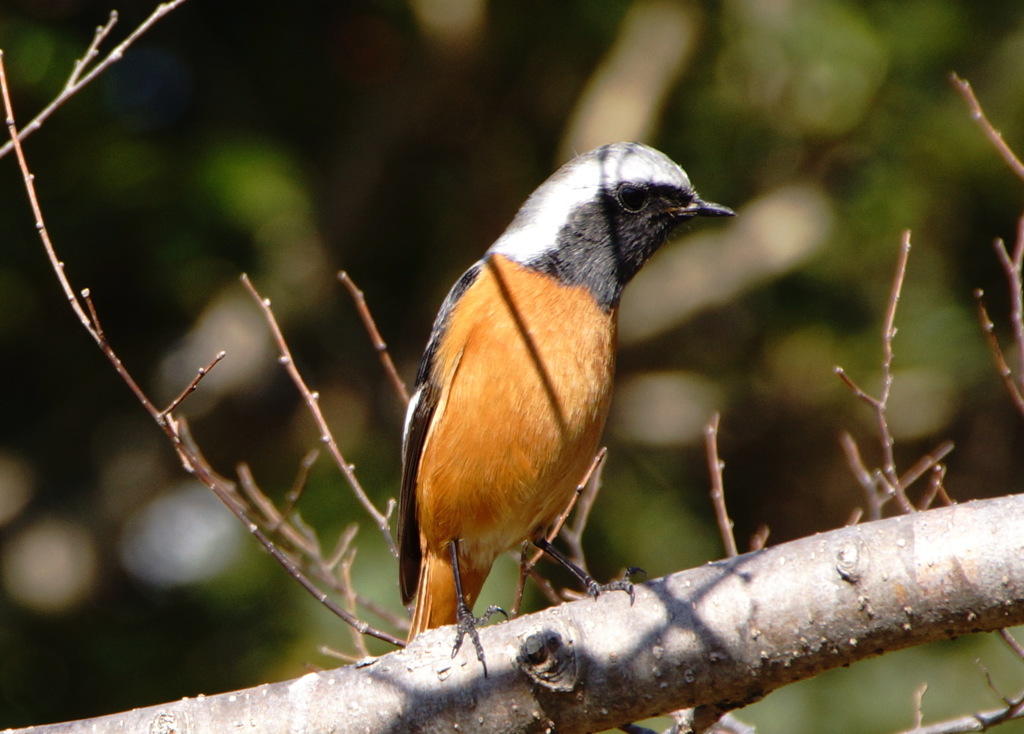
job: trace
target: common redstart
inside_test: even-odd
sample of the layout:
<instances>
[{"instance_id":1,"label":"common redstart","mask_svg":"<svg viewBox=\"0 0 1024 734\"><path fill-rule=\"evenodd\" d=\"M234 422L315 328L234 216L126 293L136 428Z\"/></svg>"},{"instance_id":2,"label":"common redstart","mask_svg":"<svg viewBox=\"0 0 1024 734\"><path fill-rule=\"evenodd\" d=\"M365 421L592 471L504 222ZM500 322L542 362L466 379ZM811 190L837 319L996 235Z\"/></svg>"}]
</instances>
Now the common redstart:
<instances>
[{"instance_id":1,"label":"common redstart","mask_svg":"<svg viewBox=\"0 0 1024 734\"><path fill-rule=\"evenodd\" d=\"M614 371L618 304L624 287L677 226L695 216L732 216L730 208L700 200L686 173L663 153L639 143L616 143L597 148L566 163L529 197L506 230L480 260L459 278L442 304L421 362L405 421L399 518L400 584L404 604L416 598L409 639L429 628L459 623L454 653L468 632L483 660L471 610L496 556L529 540L575 573L592 596L612 587L633 591L627 580L601 586L547 541L544 532L567 505L593 458L607 417Z\"/></svg>"}]
</instances>

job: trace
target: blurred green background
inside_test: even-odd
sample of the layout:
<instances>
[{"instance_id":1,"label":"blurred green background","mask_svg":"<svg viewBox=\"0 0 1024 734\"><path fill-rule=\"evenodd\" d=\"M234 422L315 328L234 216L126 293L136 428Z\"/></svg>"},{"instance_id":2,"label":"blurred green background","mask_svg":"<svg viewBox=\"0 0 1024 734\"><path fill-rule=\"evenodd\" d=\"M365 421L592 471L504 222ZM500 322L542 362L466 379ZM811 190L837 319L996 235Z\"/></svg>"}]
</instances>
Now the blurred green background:
<instances>
[{"instance_id":1,"label":"blurred green background","mask_svg":"<svg viewBox=\"0 0 1024 734\"><path fill-rule=\"evenodd\" d=\"M1023 189L979 133L947 79L954 70L970 80L1005 139L1024 153L1024 6L1017 0L635 2L432 0L264 3L191 0L161 22L104 76L64 106L26 145L50 229L74 286L91 288L107 334L127 366L158 403L167 403L220 348L229 355L183 408L207 457L225 475L245 460L268 495L282 499L317 432L278 364L260 315L237 282L244 270L271 299L302 370L318 391L341 447L380 506L397 493L402 405L393 393L335 272L344 267L363 288L403 375L410 381L436 311L450 284L500 233L526 195L573 152L618 139L644 139L683 164L703 197L736 208L736 220L698 222L655 258L627 292L605 485L586 534L591 569L602 579L634 564L657 576L722 556L710 502L700 428L719 410L727 492L741 548L759 525L768 524L772 543L843 525L863 499L837 442L842 430L853 433L871 467L880 463L872 415L831 372L839 364L869 391L878 388L881 326L902 228L914 230L914 247L899 313L891 420L902 469L947 438L956 442L945 486L958 501L1022 491L1024 436L975 321L971 290L983 286L1004 343L1008 341L1006 288L990 242L1015 235ZM173 452L68 310L38 243L13 158L0 162L0 727L78 718L282 679L336 663L319 646L351 651L349 630L311 600L177 464ZM1007 695L1024 686L1024 666L987 635L888 656L779 691L738 715L766 733L894 731L913 725L915 691L926 681L925 721L997 707L976 658ZM0 40L22 125L54 97L111 6L84 0L3 0ZM332 465L321 457L299 509L330 546L346 523L363 521L353 575L364 595L398 610L397 568ZM508 605L516 564L500 562L484 596ZM150 13L152 2L119 3L118 40Z\"/></svg>"}]
</instances>

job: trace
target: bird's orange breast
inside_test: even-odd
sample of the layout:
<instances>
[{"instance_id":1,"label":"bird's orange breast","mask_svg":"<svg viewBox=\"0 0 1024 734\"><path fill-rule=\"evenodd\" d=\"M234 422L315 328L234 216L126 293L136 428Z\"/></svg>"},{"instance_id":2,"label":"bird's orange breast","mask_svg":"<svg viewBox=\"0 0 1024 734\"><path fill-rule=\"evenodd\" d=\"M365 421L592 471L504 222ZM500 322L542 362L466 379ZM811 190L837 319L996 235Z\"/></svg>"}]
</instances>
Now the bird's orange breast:
<instances>
[{"instance_id":1,"label":"bird's orange breast","mask_svg":"<svg viewBox=\"0 0 1024 734\"><path fill-rule=\"evenodd\" d=\"M523 267L498 255L487 258L477 279L455 305L435 355L434 374L442 391L421 456L416 489L421 537L426 547L439 552L452 538L461 540L463 556L473 565L488 568L497 555L541 531L565 508L594 455L607 414L614 364L616 313L603 311L584 287L567 287L548 276Z\"/></svg>"}]
</instances>

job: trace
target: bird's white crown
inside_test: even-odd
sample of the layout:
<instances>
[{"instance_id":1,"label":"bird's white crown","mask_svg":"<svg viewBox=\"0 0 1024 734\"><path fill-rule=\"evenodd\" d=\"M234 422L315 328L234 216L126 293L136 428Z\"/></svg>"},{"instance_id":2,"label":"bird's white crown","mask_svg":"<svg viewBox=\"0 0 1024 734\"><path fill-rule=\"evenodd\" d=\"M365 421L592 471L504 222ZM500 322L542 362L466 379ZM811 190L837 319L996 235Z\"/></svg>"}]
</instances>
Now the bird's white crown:
<instances>
[{"instance_id":1,"label":"bird's white crown","mask_svg":"<svg viewBox=\"0 0 1024 734\"><path fill-rule=\"evenodd\" d=\"M489 252L503 255L517 262L530 262L557 244L558 234L577 208L594 201L603 193L613 191L622 183L652 186L669 186L683 190L692 189L688 176L682 168L658 150L634 141L606 145L580 155L563 165L532 193L507 229L490 248Z\"/></svg>"}]
</instances>

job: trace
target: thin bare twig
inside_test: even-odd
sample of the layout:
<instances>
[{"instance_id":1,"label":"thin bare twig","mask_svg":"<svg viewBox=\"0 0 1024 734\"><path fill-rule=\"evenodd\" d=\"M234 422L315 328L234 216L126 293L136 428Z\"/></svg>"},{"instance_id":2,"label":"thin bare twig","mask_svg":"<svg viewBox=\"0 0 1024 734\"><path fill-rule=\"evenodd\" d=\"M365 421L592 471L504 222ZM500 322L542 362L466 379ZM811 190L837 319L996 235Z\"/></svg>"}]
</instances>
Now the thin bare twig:
<instances>
[{"instance_id":1,"label":"thin bare twig","mask_svg":"<svg viewBox=\"0 0 1024 734\"><path fill-rule=\"evenodd\" d=\"M285 495L284 503L281 509L282 516L286 517L293 511L306 487L310 473L314 464L319 457L320 453L318 449L310 449L300 462L298 471L292 486Z\"/></svg>"},{"instance_id":2,"label":"thin bare twig","mask_svg":"<svg viewBox=\"0 0 1024 734\"><path fill-rule=\"evenodd\" d=\"M899 479L899 485L905 488L909 487L925 474L935 467L954 449L955 445L952 441L948 440L942 442L938 447L923 456L908 470L901 475Z\"/></svg>"},{"instance_id":3,"label":"thin bare twig","mask_svg":"<svg viewBox=\"0 0 1024 734\"><path fill-rule=\"evenodd\" d=\"M602 467L608 452L607 447L601 447L596 453L582 480L578 485L570 501L548 532L547 540L552 543L562 531L569 516L586 489L591 486L591 480L595 479L594 487L599 487L600 479L599 471ZM530 564L535 564L544 553L537 550ZM592 505L592 501L587 509Z\"/></svg>"},{"instance_id":4,"label":"thin bare twig","mask_svg":"<svg viewBox=\"0 0 1024 734\"><path fill-rule=\"evenodd\" d=\"M1017 368L1015 377L1009 367L994 335L992 322L986 313L980 313L981 322L1001 375L1010 392L1016 409L1024 418L1024 279L1021 272L1024 267L1024 216L1018 221L1017 238L1012 256L1003 241L999 238L994 243L997 256L1008 281L1011 301L1011 312L1010 317L1017 353ZM1005 163L1017 177L1024 181L1024 165L987 117L969 82L953 73L949 79L968 105L970 114ZM981 290L974 293L979 303L979 309L984 310L981 300Z\"/></svg>"},{"instance_id":5,"label":"thin bare twig","mask_svg":"<svg viewBox=\"0 0 1024 734\"><path fill-rule=\"evenodd\" d=\"M1005 704L1012 707L1013 702L998 689L993 680L989 668L979 659L975 659L976 666L985 678L987 686L991 692Z\"/></svg>"},{"instance_id":6,"label":"thin bare twig","mask_svg":"<svg viewBox=\"0 0 1024 734\"><path fill-rule=\"evenodd\" d=\"M871 406L874 410L882 452L882 469L873 476L870 484L874 498L871 504L878 503L878 507L869 507L869 518L874 519L876 510L880 516L882 506L893 496L904 513L912 512L916 509L905 494L906 486L902 484L896 470L894 451L895 442L888 424L888 404L894 377L892 367L894 356L893 343L896 333L895 318L906 273L911 246L910 231L906 229L902 234L897 265L892 284L882 331L883 357L881 366L882 380L881 394L875 398L863 390L839 367L834 368L838 377L853 391L854 395ZM854 472L861 484L867 489L869 485L864 479L865 469L857 451L851 454L852 438L843 444L848 458L854 468ZM878 496L884 490L885 497Z\"/></svg>"},{"instance_id":7,"label":"thin bare twig","mask_svg":"<svg viewBox=\"0 0 1024 734\"><path fill-rule=\"evenodd\" d=\"M0 50L0 90L9 136L21 171L25 189L34 218L37 231L53 270L70 306L82 325L143 407L169 439L185 470L205 484L279 563L307 590L338 616L361 632L401 647L405 643L394 636L376 629L342 609L301 572L288 556L273 543L255 522L251 521L242 505L237 501L233 485L215 472L192 441L185 421L168 412L158 410L126 368L103 333L88 288L82 291L82 301L77 297L66 274L64 264L58 257L48 232L36 192L34 178L29 169L16 124L4 66L3 52Z\"/></svg>"},{"instance_id":8,"label":"thin bare twig","mask_svg":"<svg viewBox=\"0 0 1024 734\"><path fill-rule=\"evenodd\" d=\"M559 592L550 581L539 573L535 567L529 569L528 574L541 592L548 601L553 604L558 604L566 601L565 596ZM517 597L512 612L512 616L517 616L520 611L525 582L525 578L517 590Z\"/></svg>"},{"instance_id":9,"label":"thin bare twig","mask_svg":"<svg viewBox=\"0 0 1024 734\"><path fill-rule=\"evenodd\" d=\"M1018 222L1017 240L1012 256L1001 238L994 241L995 252L1008 282L1011 301L1010 317L1017 350L1017 373L1015 377L994 332L994 325L985 306L982 289L975 290L978 319L999 372L1018 412L1024 417L1024 283L1021 278L1024 264L1024 216ZM993 711L975 714L927 726L922 725L920 696L918 702L915 728L904 734L954 734L960 732L985 731L999 724L1024 717L1024 693L1012 700L997 691L987 668L978 661L978 665L985 676L988 686L1005 704L1005 708ZM950 79L967 103L971 115L1007 165L1018 177L1024 180L1024 166L986 116L969 83L953 73ZM943 444L926 459L931 459L929 488L920 504L922 509L927 509L937 497L951 504L944 487L945 467L940 462L939 452L947 446ZM1002 638L1015 654L1024 661L1024 648L1005 630L999 630Z\"/></svg>"},{"instance_id":10,"label":"thin bare twig","mask_svg":"<svg viewBox=\"0 0 1024 734\"><path fill-rule=\"evenodd\" d=\"M79 292L86 305L91 322L97 334L104 339L104 332L96 309L91 297L91 292L89 288L84 288Z\"/></svg>"},{"instance_id":11,"label":"thin bare twig","mask_svg":"<svg viewBox=\"0 0 1024 734\"><path fill-rule=\"evenodd\" d=\"M112 10L109 15L107 23L96 28L93 38L84 55L75 61L71 74L65 84L65 90L74 85L88 66L99 55L99 47L106 39L116 24L119 18L117 10Z\"/></svg>"},{"instance_id":12,"label":"thin bare twig","mask_svg":"<svg viewBox=\"0 0 1024 734\"><path fill-rule=\"evenodd\" d=\"M1004 642L1023 663L1024 661L1024 646L1011 635L1009 631L1005 629L999 629L998 633Z\"/></svg>"},{"instance_id":13,"label":"thin bare twig","mask_svg":"<svg viewBox=\"0 0 1024 734\"><path fill-rule=\"evenodd\" d=\"M588 490L589 501L585 503L585 512L582 525L570 533L569 542L573 547L570 552L570 558L582 561L582 551L580 543L580 537L595 496L600 486L600 472L607 455L607 447L601 447L596 453L584 476L566 507L549 530L546 536L547 541L552 542L562 533L568 518L579 501L584 492ZM525 589L525 579L530 576L539 581L541 577L534 570L544 552L536 549L528 560L529 546L524 544L520 560L520 573L512 615L518 614ZM542 584L542 591L550 590L554 597L553 602L562 601L549 583L546 589Z\"/></svg>"},{"instance_id":14,"label":"thin bare twig","mask_svg":"<svg viewBox=\"0 0 1024 734\"><path fill-rule=\"evenodd\" d=\"M1018 346L1024 343L1024 283L1022 283L1022 268L1024 268L1024 216L1018 219L1017 234L1013 254L1011 255L1002 239L995 239L994 246L1001 264L1007 277L1011 293L1011 318L1014 328L1015 340ZM1019 360L1018 373L1024 373L1024 352L1018 355Z\"/></svg>"},{"instance_id":15,"label":"thin bare twig","mask_svg":"<svg viewBox=\"0 0 1024 734\"><path fill-rule=\"evenodd\" d=\"M855 440L849 432L843 431L840 435L840 443L847 457L847 461L852 472L859 483L867 489L873 490L873 481L870 473L860 453L859 448Z\"/></svg>"},{"instance_id":16,"label":"thin bare twig","mask_svg":"<svg viewBox=\"0 0 1024 734\"><path fill-rule=\"evenodd\" d=\"M845 431L840 434L840 443L851 471L864 491L867 504L867 510L866 515L868 520L876 520L881 518L884 505L888 498L880 494L875 477L868 469L860 453L859 448L851 434Z\"/></svg>"},{"instance_id":17,"label":"thin bare twig","mask_svg":"<svg viewBox=\"0 0 1024 734\"><path fill-rule=\"evenodd\" d=\"M993 682L989 670L980 661L976 661L979 668L985 677L989 689L1006 705L1002 708L986 712L980 712L946 721L924 726L921 700L927 687L926 683L919 689L916 698L916 711L914 728L906 731L901 734L962 734L968 732L983 732L1010 721L1024 718L1024 693L1018 695L1014 698L1009 698L998 691ZM1018 657L1024 660L1024 648L1004 629L998 631L1006 643Z\"/></svg>"},{"instance_id":18,"label":"thin bare twig","mask_svg":"<svg viewBox=\"0 0 1024 734\"><path fill-rule=\"evenodd\" d=\"M354 472L354 468L343 456L325 419L319 403L319 393L310 389L296 366L292 355L271 307L270 300L261 296L245 273L239 278L261 310L278 347L280 354L278 360L285 368L304 400L320 432L320 440L328 449L356 497L376 524L393 556L397 558L397 549L389 525L390 509L386 515L380 512L366 493Z\"/></svg>"},{"instance_id":19,"label":"thin bare twig","mask_svg":"<svg viewBox=\"0 0 1024 734\"><path fill-rule=\"evenodd\" d=\"M952 503L944 489L944 482L946 471L946 466L942 464L937 464L932 467L927 490L918 504L918 509L923 511L930 508L934 502L936 498L942 497L947 505Z\"/></svg>"},{"instance_id":20,"label":"thin bare twig","mask_svg":"<svg viewBox=\"0 0 1024 734\"><path fill-rule=\"evenodd\" d=\"M376 325L365 298L363 291L358 288L346 271L339 271L337 275L340 282L346 287L354 302L372 343L378 354L385 372L403 403L407 405L409 401L409 393L394 364L387 347Z\"/></svg>"},{"instance_id":21,"label":"thin bare twig","mask_svg":"<svg viewBox=\"0 0 1024 734\"><path fill-rule=\"evenodd\" d=\"M692 708L683 709L667 714L673 721L673 725L662 734L756 734L756 728L739 720L730 712L723 712L718 706L703 705ZM634 725L629 725L620 729L628 734L639 734L650 731Z\"/></svg>"},{"instance_id":22,"label":"thin bare twig","mask_svg":"<svg viewBox=\"0 0 1024 734\"><path fill-rule=\"evenodd\" d=\"M339 566L353 549L352 545L358 532L359 528L358 523L349 523L340 534L338 540L335 545L335 549L330 556L325 559L325 564L328 569L333 569Z\"/></svg>"},{"instance_id":23,"label":"thin bare twig","mask_svg":"<svg viewBox=\"0 0 1024 734\"><path fill-rule=\"evenodd\" d=\"M161 411L161 415L165 416L178 408L183 401L193 392L197 389L199 384L204 377L226 356L226 352L222 350L204 367L199 368L196 375L193 379L186 387L165 409ZM94 310L91 299L87 299L87 303L93 316L94 320L98 327L99 322ZM83 290L83 295L87 292Z\"/></svg>"},{"instance_id":24,"label":"thin bare twig","mask_svg":"<svg viewBox=\"0 0 1024 734\"><path fill-rule=\"evenodd\" d=\"M339 558L337 578L341 587L344 591L348 611L352 614L356 613L359 596L355 592L351 576L351 569L355 561L356 549L350 547L359 525L353 523L344 531L339 539L339 546L346 549ZM362 658L368 657L369 653L364 636L357 633L353 628L351 632L353 645Z\"/></svg>"},{"instance_id":25,"label":"thin bare twig","mask_svg":"<svg viewBox=\"0 0 1024 734\"><path fill-rule=\"evenodd\" d=\"M106 340L97 318L90 315L72 287L65 273L64 263L58 258L43 217L35 187L35 179L28 166L16 124L4 67L3 51L0 49L0 88L5 114L5 122L22 176L24 185L33 215L37 232L44 247L48 259L69 304L83 326L145 409L163 426L160 413L128 372ZM85 297L90 298L89 289L83 289Z\"/></svg>"},{"instance_id":26,"label":"thin bare twig","mask_svg":"<svg viewBox=\"0 0 1024 734\"><path fill-rule=\"evenodd\" d=\"M734 525L728 514L724 494L724 485L723 472L725 464L719 457L717 441L720 419L720 415L716 412L709 423L704 427L707 461L711 482L710 496L715 509L717 523L727 557L734 557L738 555L738 551L734 535Z\"/></svg>"},{"instance_id":27,"label":"thin bare twig","mask_svg":"<svg viewBox=\"0 0 1024 734\"><path fill-rule=\"evenodd\" d=\"M708 730L709 734L756 734L756 728L752 725L746 723L738 719L730 712L724 714L721 718L712 728Z\"/></svg>"},{"instance_id":28,"label":"thin bare twig","mask_svg":"<svg viewBox=\"0 0 1024 734\"><path fill-rule=\"evenodd\" d=\"M607 451L603 446L597 453L590 467L582 490L578 492L572 523L567 523L560 529L559 536L567 549L569 557L579 568L586 569L587 565L582 541L584 532L597 497L603 485L602 477Z\"/></svg>"},{"instance_id":29,"label":"thin bare twig","mask_svg":"<svg viewBox=\"0 0 1024 734\"><path fill-rule=\"evenodd\" d=\"M110 66L122 58L127 49L163 17L185 2L185 0L171 0L160 5L118 45L93 67L89 67L99 54L99 47L107 37L118 21L117 11L111 11L107 23L97 28L90 44L82 58L76 61L72 71L59 95L21 129L17 136L20 143L41 127L48 118L71 97L101 74ZM0 146L0 159L10 153L14 147L12 141Z\"/></svg>"},{"instance_id":30,"label":"thin bare twig","mask_svg":"<svg viewBox=\"0 0 1024 734\"><path fill-rule=\"evenodd\" d=\"M319 653L324 656L333 658L346 665L355 663L360 660L360 656L337 650L326 645L321 645L318 649Z\"/></svg>"},{"instance_id":31,"label":"thin bare twig","mask_svg":"<svg viewBox=\"0 0 1024 734\"><path fill-rule=\"evenodd\" d=\"M1001 377L1015 407L1020 414L1024 417L1024 393L1016 382L994 331L994 324L989 315L983 300L984 294L983 289L975 289L974 294L977 304L977 310L979 322L996 365L997 371Z\"/></svg>"},{"instance_id":32,"label":"thin bare twig","mask_svg":"<svg viewBox=\"0 0 1024 734\"><path fill-rule=\"evenodd\" d=\"M983 732L1003 723L1024 718L1024 699L1010 706L986 712L980 712L947 721L906 730L900 734L964 734L970 732Z\"/></svg>"},{"instance_id":33,"label":"thin bare twig","mask_svg":"<svg viewBox=\"0 0 1024 734\"><path fill-rule=\"evenodd\" d=\"M288 552L294 551L301 555L318 558L322 555L318 537L304 525L299 526L281 513L271 499L263 492L255 481L250 468L247 463L240 463L236 469L243 495L249 506L259 514L251 518L263 528L277 537L279 542L287 543ZM297 558L291 557L297 563Z\"/></svg>"},{"instance_id":34,"label":"thin bare twig","mask_svg":"<svg viewBox=\"0 0 1024 734\"><path fill-rule=\"evenodd\" d=\"M927 683L922 683L915 692L915 728L920 728L923 723L923 699L929 687Z\"/></svg>"},{"instance_id":35,"label":"thin bare twig","mask_svg":"<svg viewBox=\"0 0 1024 734\"><path fill-rule=\"evenodd\" d=\"M246 527L250 533L299 584L330 611L362 634L371 636L399 647L405 647L405 641L370 625L341 607L314 583L299 567L296 561L269 538L259 525L250 519L244 507L236 500L231 483L216 474L193 442L184 419L178 419L169 413L165 418L180 446L179 451L186 469L191 472L217 496Z\"/></svg>"},{"instance_id":36,"label":"thin bare twig","mask_svg":"<svg viewBox=\"0 0 1024 734\"><path fill-rule=\"evenodd\" d=\"M876 398L872 396L858 386L842 367L836 366L834 371L841 381L843 381L856 397L877 410L880 405L880 401Z\"/></svg>"},{"instance_id":37,"label":"thin bare twig","mask_svg":"<svg viewBox=\"0 0 1024 734\"><path fill-rule=\"evenodd\" d=\"M311 451L304 459L292 488L286 496L285 505L279 510L270 498L257 485L248 466L243 463L238 466L239 483L249 504L258 511L259 517L255 518L261 528L273 535L293 563L336 592L355 599L358 606L398 629L408 626L408 618L396 614L345 585L344 577L334 573L349 548L358 526L355 522L344 530L330 557L325 558L320 541L315 530L306 523L294 507L294 503L305 486L305 477L317 451Z\"/></svg>"},{"instance_id":38,"label":"thin bare twig","mask_svg":"<svg viewBox=\"0 0 1024 734\"><path fill-rule=\"evenodd\" d=\"M770 527L766 524L760 524L752 535L749 542L749 549L752 551L760 550L766 547L770 532Z\"/></svg>"},{"instance_id":39,"label":"thin bare twig","mask_svg":"<svg viewBox=\"0 0 1024 734\"><path fill-rule=\"evenodd\" d=\"M606 449L601 448L591 465L589 479L577 496L572 522L563 526L559 534L561 541L566 548L568 557L579 568L586 570L588 566L583 546L583 537L590 515L602 486L602 474ZM545 593L556 602L577 599L584 595L576 589L564 588L559 592L555 592L551 584L542 578L535 568L529 573ZM641 570L631 568L627 570L627 576Z\"/></svg>"},{"instance_id":40,"label":"thin bare twig","mask_svg":"<svg viewBox=\"0 0 1024 734\"><path fill-rule=\"evenodd\" d=\"M257 524L285 542L291 550L286 550L275 544L275 550L287 559L286 568L304 588L317 590L314 596L330 610L347 622L360 634L368 634L393 644L398 638L379 631L358 619L354 613L339 606L317 587L307 574L311 574L331 589L356 602L361 607L399 628L402 624L397 616L358 594L346 585L345 577L334 574L333 569L339 561L325 559L316 532L305 523L293 508L285 518L255 482L248 465L240 463L238 470L240 484L251 506L258 510L263 519ZM341 553L346 552L357 527L354 523L342 533L338 546ZM257 527L256 522L250 522L250 531Z\"/></svg>"},{"instance_id":41,"label":"thin bare twig","mask_svg":"<svg viewBox=\"0 0 1024 734\"><path fill-rule=\"evenodd\" d=\"M976 121L983 132L996 149L1005 162L1018 177L1024 180L1024 165L987 118L969 82L959 77L955 72L950 75L950 81L963 97L968 105L972 119Z\"/></svg>"},{"instance_id":42,"label":"thin bare twig","mask_svg":"<svg viewBox=\"0 0 1024 734\"><path fill-rule=\"evenodd\" d=\"M894 440L888 427L886 410L891 391L893 380L892 364L894 358L893 341L896 335L895 318L906 273L911 245L910 230L905 230L902 235L898 262L892 285L883 331L883 363L882 367L883 381L882 392L879 400L880 408L877 419L882 440L884 455L883 471L890 482L896 489L905 511L913 508L904 496L900 497L901 491L893 454Z\"/></svg>"},{"instance_id":43,"label":"thin bare twig","mask_svg":"<svg viewBox=\"0 0 1024 734\"><path fill-rule=\"evenodd\" d=\"M1015 380L1012 376L1008 377L1014 388L1013 392L1018 400L1024 390L1024 278L1021 273L1024 266L1024 216L1018 220L1017 237L1013 255L1009 253L1004 242L1000 239L995 239L994 246L1008 283L1011 301L1010 322L1013 330L1018 362Z\"/></svg>"}]
</instances>

